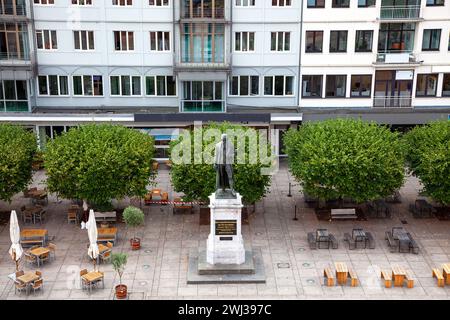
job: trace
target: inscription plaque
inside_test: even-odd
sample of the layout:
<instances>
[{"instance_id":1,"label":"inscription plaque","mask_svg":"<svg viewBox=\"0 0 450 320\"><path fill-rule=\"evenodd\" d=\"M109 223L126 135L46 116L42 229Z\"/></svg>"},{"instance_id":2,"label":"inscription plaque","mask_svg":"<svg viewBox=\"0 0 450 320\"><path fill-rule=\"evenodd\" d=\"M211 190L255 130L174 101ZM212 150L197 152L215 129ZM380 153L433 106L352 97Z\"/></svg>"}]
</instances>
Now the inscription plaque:
<instances>
[{"instance_id":1,"label":"inscription plaque","mask_svg":"<svg viewBox=\"0 0 450 320\"><path fill-rule=\"evenodd\" d=\"M215 234L218 236L225 235L237 235L237 221L235 220L216 220L215 223Z\"/></svg>"}]
</instances>

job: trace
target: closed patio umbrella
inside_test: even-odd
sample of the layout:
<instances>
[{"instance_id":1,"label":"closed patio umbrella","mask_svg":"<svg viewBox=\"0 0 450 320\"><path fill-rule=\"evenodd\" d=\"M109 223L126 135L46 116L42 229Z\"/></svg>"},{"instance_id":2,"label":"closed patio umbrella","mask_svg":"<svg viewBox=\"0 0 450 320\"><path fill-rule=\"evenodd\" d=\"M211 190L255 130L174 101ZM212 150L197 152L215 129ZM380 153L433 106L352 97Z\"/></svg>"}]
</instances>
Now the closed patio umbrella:
<instances>
[{"instance_id":1,"label":"closed patio umbrella","mask_svg":"<svg viewBox=\"0 0 450 320\"><path fill-rule=\"evenodd\" d=\"M94 271L96 267L96 260L99 254L99 251L97 243L98 232L95 217L94 212L91 208L90 212L89 217L87 224L88 235L90 244L89 247L88 251L88 255L93 259L94 265Z\"/></svg>"},{"instance_id":2,"label":"closed patio umbrella","mask_svg":"<svg viewBox=\"0 0 450 320\"><path fill-rule=\"evenodd\" d=\"M10 248L9 253L16 264L16 271L18 271L19 265L19 261L23 253L23 250L20 243L20 230L16 212L17 211L13 210L11 211L10 222L10 237L12 244Z\"/></svg>"}]
</instances>

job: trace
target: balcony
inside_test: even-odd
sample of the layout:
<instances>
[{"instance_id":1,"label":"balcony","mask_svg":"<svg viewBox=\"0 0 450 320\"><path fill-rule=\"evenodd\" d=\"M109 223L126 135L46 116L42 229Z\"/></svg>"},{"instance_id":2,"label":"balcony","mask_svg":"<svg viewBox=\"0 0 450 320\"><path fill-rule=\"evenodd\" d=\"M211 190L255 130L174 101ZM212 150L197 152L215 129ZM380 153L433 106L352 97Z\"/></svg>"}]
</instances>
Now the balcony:
<instances>
[{"instance_id":1,"label":"balcony","mask_svg":"<svg viewBox=\"0 0 450 320\"><path fill-rule=\"evenodd\" d=\"M376 108L411 108L412 106L412 98L410 97L388 96L378 96L374 97L374 101L373 107Z\"/></svg>"},{"instance_id":2,"label":"balcony","mask_svg":"<svg viewBox=\"0 0 450 320\"><path fill-rule=\"evenodd\" d=\"M193 10L192 12L188 11L184 11L181 15L181 19L203 19L207 20L211 19L224 20L225 18L225 12L224 8L203 8L203 11L200 7L198 10Z\"/></svg>"},{"instance_id":3,"label":"balcony","mask_svg":"<svg viewBox=\"0 0 450 320\"><path fill-rule=\"evenodd\" d=\"M420 63L417 59L415 53L407 51L388 51L386 52L381 52L377 53L377 56L375 64L378 65L392 64L401 65L419 65Z\"/></svg>"},{"instance_id":4,"label":"balcony","mask_svg":"<svg viewBox=\"0 0 450 320\"><path fill-rule=\"evenodd\" d=\"M382 6L380 12L380 20L385 21L417 21L421 20L421 16L420 5L411 5L409 6Z\"/></svg>"}]
</instances>

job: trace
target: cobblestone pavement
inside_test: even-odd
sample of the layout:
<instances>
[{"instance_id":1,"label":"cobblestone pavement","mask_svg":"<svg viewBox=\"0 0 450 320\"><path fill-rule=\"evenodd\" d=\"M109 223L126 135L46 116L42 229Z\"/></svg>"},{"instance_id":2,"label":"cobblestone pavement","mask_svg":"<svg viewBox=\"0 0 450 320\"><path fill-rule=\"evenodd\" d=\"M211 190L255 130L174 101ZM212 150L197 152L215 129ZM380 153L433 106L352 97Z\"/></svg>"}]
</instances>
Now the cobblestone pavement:
<instances>
[{"instance_id":1,"label":"cobblestone pavement","mask_svg":"<svg viewBox=\"0 0 450 320\"><path fill-rule=\"evenodd\" d=\"M119 222L119 241L112 252L126 252L129 256L122 282L128 286L131 299L339 299L449 299L450 287L438 288L430 270L450 261L450 221L440 221L436 219L414 219L406 208L417 196L420 186L418 180L410 177L401 191L402 203L395 205L392 219L371 219L367 221L318 221L312 209L306 208L298 186L293 186L292 197L287 197L289 181L294 182L284 164L273 178L269 194L258 204L256 213L242 229L246 246L261 249L267 278L266 284L224 285L186 285L186 278L189 253L205 247L209 226L199 226L199 214L187 215L173 215L170 206L143 206L146 216L145 225L138 230L142 243L141 251L131 251L128 239L132 236L123 224ZM49 235L55 237L53 242L57 245L56 260L41 266L44 280L44 292L19 296L15 295L13 283L6 277L14 271L14 265L7 252L10 246L9 224L0 226L0 299L113 299L115 286L119 280L110 263L101 265L100 270L105 272L105 289L97 289L90 295L79 287L79 271L84 268L93 269L87 255L88 236L86 230L67 222L66 213L69 201L50 196L47 208L48 216L42 227L49 229ZM336 261L345 262L356 271L361 283L359 287L323 287L322 268ZM420 247L420 255L411 254L389 253L383 234L394 226L404 226L417 241ZM416 279L414 288L384 288L379 277L379 268L388 268L396 263L412 271ZM339 250L310 250L307 244L306 233L319 227L328 228L339 241ZM376 241L376 249L348 250L342 235L359 225L372 233ZM168 191L170 199L176 196L171 187L168 170L160 169L158 177L158 187ZM30 201L18 194L10 204L0 201L0 211L18 209ZM41 181L45 178L45 173L41 170L35 174L33 186L42 187ZM298 206L298 220L293 222L294 205ZM127 206L129 201L124 200L116 204L121 207ZM24 271L33 270L33 266L23 265ZM408 224L402 225L401 220L406 220Z\"/></svg>"}]
</instances>

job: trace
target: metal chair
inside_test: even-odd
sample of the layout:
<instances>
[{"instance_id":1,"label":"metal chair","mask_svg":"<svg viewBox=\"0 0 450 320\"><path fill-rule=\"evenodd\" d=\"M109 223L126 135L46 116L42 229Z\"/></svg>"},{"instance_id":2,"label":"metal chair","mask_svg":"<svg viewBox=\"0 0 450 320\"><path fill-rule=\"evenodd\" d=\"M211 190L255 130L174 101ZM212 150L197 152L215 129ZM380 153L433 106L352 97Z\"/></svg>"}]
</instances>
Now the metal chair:
<instances>
[{"instance_id":1,"label":"metal chair","mask_svg":"<svg viewBox=\"0 0 450 320\"><path fill-rule=\"evenodd\" d=\"M49 243L48 246L47 246L50 251L51 257L54 259L56 259L56 248L57 248L55 244L51 243Z\"/></svg>"},{"instance_id":2,"label":"metal chair","mask_svg":"<svg viewBox=\"0 0 450 320\"><path fill-rule=\"evenodd\" d=\"M17 294L17 292L22 293L22 292L26 292L27 290L27 284L21 282L16 280L15 282L14 280L15 288L15 294Z\"/></svg>"},{"instance_id":3,"label":"metal chair","mask_svg":"<svg viewBox=\"0 0 450 320\"><path fill-rule=\"evenodd\" d=\"M89 290L90 284L91 286L90 282L89 282L82 277L84 275L88 273L87 269L84 269L80 271L80 284L82 289L88 288Z\"/></svg>"},{"instance_id":4,"label":"metal chair","mask_svg":"<svg viewBox=\"0 0 450 320\"><path fill-rule=\"evenodd\" d=\"M23 212L22 215L23 222L26 223L28 222L33 223L34 219L33 221L33 214L30 212Z\"/></svg>"},{"instance_id":5,"label":"metal chair","mask_svg":"<svg viewBox=\"0 0 450 320\"><path fill-rule=\"evenodd\" d=\"M105 251L101 254L99 255L100 259L101 263L102 262L110 261L112 257L112 250L107 250Z\"/></svg>"},{"instance_id":6,"label":"metal chair","mask_svg":"<svg viewBox=\"0 0 450 320\"><path fill-rule=\"evenodd\" d=\"M32 286L30 287L33 289L33 293L36 293L37 290L39 290L43 291L43 279L41 278L33 282Z\"/></svg>"},{"instance_id":7,"label":"metal chair","mask_svg":"<svg viewBox=\"0 0 450 320\"><path fill-rule=\"evenodd\" d=\"M26 252L24 254L26 262L31 265L32 264L36 263L37 261L37 260L36 256L30 254Z\"/></svg>"}]
</instances>

